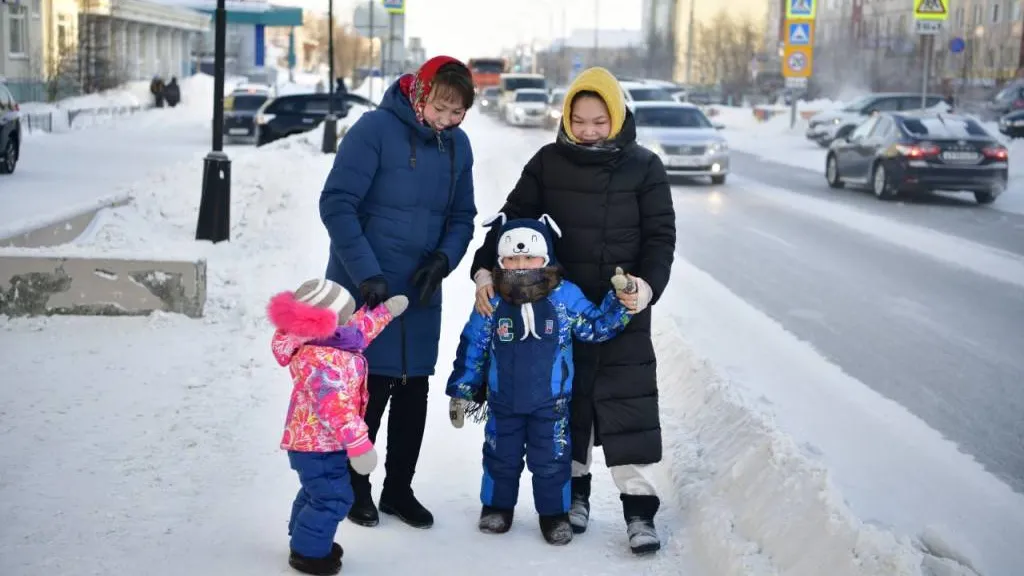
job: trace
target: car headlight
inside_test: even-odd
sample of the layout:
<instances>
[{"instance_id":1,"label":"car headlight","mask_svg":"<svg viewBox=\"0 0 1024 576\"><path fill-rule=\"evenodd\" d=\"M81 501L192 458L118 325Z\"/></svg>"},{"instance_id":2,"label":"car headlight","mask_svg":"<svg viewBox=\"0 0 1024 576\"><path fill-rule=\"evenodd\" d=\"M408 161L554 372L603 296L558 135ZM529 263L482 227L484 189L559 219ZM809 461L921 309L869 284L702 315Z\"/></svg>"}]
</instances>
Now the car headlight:
<instances>
[{"instance_id":1,"label":"car headlight","mask_svg":"<svg viewBox=\"0 0 1024 576\"><path fill-rule=\"evenodd\" d=\"M563 116L562 115L561 111L556 110L553 110L549 111L549 116L554 119L559 119Z\"/></svg>"},{"instance_id":2,"label":"car headlight","mask_svg":"<svg viewBox=\"0 0 1024 576\"><path fill-rule=\"evenodd\" d=\"M521 107L517 107L514 109L514 113L519 116L521 116L525 114L525 109Z\"/></svg>"},{"instance_id":3,"label":"car headlight","mask_svg":"<svg viewBox=\"0 0 1024 576\"><path fill-rule=\"evenodd\" d=\"M709 154L713 154L727 151L728 147L727 143L723 142L711 142L706 148L706 152Z\"/></svg>"},{"instance_id":4,"label":"car headlight","mask_svg":"<svg viewBox=\"0 0 1024 576\"><path fill-rule=\"evenodd\" d=\"M837 125L841 123L841 119L840 118L836 118L832 120L832 124Z\"/></svg>"}]
</instances>

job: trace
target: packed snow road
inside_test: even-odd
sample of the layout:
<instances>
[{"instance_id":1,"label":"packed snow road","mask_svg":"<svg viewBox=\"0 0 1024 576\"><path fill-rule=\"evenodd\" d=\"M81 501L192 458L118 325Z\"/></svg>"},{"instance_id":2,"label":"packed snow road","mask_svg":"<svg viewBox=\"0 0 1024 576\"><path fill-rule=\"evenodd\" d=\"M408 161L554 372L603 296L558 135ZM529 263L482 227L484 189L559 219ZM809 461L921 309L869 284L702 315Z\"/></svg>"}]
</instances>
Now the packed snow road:
<instances>
[{"instance_id":1,"label":"packed snow road","mask_svg":"<svg viewBox=\"0 0 1024 576\"><path fill-rule=\"evenodd\" d=\"M680 238L678 248L681 255L805 341L847 373L910 410L1019 491L1024 491L1024 433L1019 422L1024 407L1024 392L1019 385L1024 369L1024 329L1024 289L934 258L791 207L758 185L739 177L726 186L714 189L692 183L674 188ZM994 226L990 242L1022 245L1012 223ZM922 213L949 228L956 221L930 209ZM967 218L961 225L968 232L980 230ZM959 208L947 207L955 215Z\"/></svg>"}]
</instances>

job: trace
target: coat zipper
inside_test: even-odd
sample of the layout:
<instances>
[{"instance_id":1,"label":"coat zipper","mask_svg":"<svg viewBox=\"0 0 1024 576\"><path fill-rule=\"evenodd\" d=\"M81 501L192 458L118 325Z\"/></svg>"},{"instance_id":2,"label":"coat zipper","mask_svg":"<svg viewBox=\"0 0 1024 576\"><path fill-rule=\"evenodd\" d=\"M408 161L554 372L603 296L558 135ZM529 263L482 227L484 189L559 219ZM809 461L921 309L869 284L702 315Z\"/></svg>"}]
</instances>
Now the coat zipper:
<instances>
[{"instance_id":1,"label":"coat zipper","mask_svg":"<svg viewBox=\"0 0 1024 576\"><path fill-rule=\"evenodd\" d=\"M400 316L399 319L401 343L401 355L402 375L401 382L403 385L407 383L407 361L406 338L406 325L404 316Z\"/></svg>"}]
</instances>

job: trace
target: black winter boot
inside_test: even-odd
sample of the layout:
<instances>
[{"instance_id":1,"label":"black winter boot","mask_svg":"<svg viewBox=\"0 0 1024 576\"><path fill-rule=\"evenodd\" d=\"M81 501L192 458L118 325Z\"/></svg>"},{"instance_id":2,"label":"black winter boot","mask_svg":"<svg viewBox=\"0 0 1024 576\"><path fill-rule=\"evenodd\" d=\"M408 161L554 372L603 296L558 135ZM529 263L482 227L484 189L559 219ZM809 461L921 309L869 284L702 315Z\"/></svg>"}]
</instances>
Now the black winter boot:
<instances>
[{"instance_id":1,"label":"black winter boot","mask_svg":"<svg viewBox=\"0 0 1024 576\"><path fill-rule=\"evenodd\" d=\"M378 510L373 501L368 482L364 489L358 485L358 481L353 481L353 486L355 494L353 504L348 513L347 517L352 523L366 527L376 527L379 523L379 517Z\"/></svg>"},{"instance_id":2,"label":"black winter boot","mask_svg":"<svg viewBox=\"0 0 1024 576\"><path fill-rule=\"evenodd\" d=\"M571 483L571 491L572 497L569 518L573 532L577 534L581 534L585 532L588 526L590 509L591 481L592 476L589 473L579 477L573 477Z\"/></svg>"},{"instance_id":3,"label":"black winter boot","mask_svg":"<svg viewBox=\"0 0 1024 576\"><path fill-rule=\"evenodd\" d=\"M503 534L508 532L512 525L514 515L514 511L509 509L500 509L487 506L482 507L478 528L482 532L492 534Z\"/></svg>"},{"instance_id":4,"label":"black winter boot","mask_svg":"<svg viewBox=\"0 0 1024 576\"><path fill-rule=\"evenodd\" d=\"M411 490L399 492L388 492L386 487L380 498L380 512L394 516L414 528L426 529L432 527L434 522L433 515L416 498Z\"/></svg>"},{"instance_id":5,"label":"black winter boot","mask_svg":"<svg viewBox=\"0 0 1024 576\"><path fill-rule=\"evenodd\" d=\"M544 538L550 545L561 546L569 544L573 538L573 533L568 514L558 514L560 515L539 516L539 522L541 531Z\"/></svg>"},{"instance_id":6,"label":"black winter boot","mask_svg":"<svg viewBox=\"0 0 1024 576\"><path fill-rule=\"evenodd\" d=\"M328 556L321 558L312 558L301 555L292 550L289 557L289 565L294 569L305 574L317 576L332 576L337 574L341 571L342 563L343 549L337 543L333 543L331 551Z\"/></svg>"},{"instance_id":7,"label":"black winter boot","mask_svg":"<svg viewBox=\"0 0 1024 576\"><path fill-rule=\"evenodd\" d=\"M624 518L626 522L630 548L634 554L640 555L653 553L660 550L661 544L654 523L654 518L660 506L660 500L657 496L621 494L621 498L623 505Z\"/></svg>"}]
</instances>

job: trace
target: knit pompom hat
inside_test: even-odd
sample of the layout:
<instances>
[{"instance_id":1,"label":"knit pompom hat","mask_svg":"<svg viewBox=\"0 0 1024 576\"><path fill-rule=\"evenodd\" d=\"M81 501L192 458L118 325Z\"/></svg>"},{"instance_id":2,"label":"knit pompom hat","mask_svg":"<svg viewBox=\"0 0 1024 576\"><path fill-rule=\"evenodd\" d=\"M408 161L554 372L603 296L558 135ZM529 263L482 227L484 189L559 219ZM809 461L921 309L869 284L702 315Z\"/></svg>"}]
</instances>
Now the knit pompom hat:
<instances>
[{"instance_id":1,"label":"knit pompom hat","mask_svg":"<svg viewBox=\"0 0 1024 576\"><path fill-rule=\"evenodd\" d=\"M313 279L305 282L293 292L283 292L273 297L268 307L268 317L276 327L301 336L312 337L320 337L331 334L336 327L347 322L355 310L355 299L342 285L327 279Z\"/></svg>"}]
</instances>

